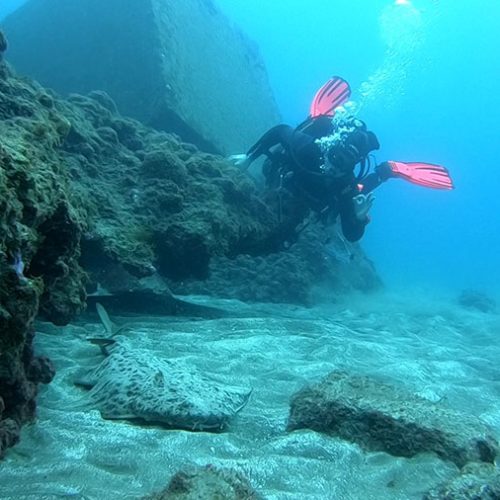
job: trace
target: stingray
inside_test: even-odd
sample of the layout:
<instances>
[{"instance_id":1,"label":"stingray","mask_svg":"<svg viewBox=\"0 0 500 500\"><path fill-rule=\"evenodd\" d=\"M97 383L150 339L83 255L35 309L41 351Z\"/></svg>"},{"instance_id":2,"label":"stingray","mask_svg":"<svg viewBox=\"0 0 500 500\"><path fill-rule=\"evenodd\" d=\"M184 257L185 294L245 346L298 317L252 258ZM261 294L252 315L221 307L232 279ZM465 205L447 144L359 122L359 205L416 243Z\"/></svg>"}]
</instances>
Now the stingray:
<instances>
[{"instance_id":1,"label":"stingray","mask_svg":"<svg viewBox=\"0 0 500 500\"><path fill-rule=\"evenodd\" d=\"M145 350L130 346L126 338L119 335L103 307L98 305L98 313L110 338L90 340L100 346L106 357L97 367L76 381L76 384L88 388L90 401L98 408L103 418L139 421L180 429L219 431L224 430L229 422L246 404L250 396L251 389L227 385L198 371L181 360L160 358Z\"/></svg>"}]
</instances>

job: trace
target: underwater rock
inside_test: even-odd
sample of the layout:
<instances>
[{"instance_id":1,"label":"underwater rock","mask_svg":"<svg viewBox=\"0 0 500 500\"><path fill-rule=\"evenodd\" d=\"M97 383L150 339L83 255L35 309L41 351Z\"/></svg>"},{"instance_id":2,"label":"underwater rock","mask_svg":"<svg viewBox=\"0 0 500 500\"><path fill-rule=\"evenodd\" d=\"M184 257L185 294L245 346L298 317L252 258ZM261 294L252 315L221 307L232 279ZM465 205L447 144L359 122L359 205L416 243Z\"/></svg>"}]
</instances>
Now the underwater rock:
<instances>
[{"instance_id":1,"label":"underwater rock","mask_svg":"<svg viewBox=\"0 0 500 500\"><path fill-rule=\"evenodd\" d=\"M354 290L368 293L379 289L382 285L373 265L367 258L358 244L349 244L349 258L342 260L334 258L325 251L323 227L319 225L311 225L302 232L297 242L287 249L265 255L253 256L246 254L233 257L217 256L211 259L208 278L204 280L185 279L180 282L171 281L170 286L175 292L184 295L200 294L228 298L234 298L244 301L297 304L304 305L312 305L325 297L325 292L329 294L327 300L333 300L330 294L341 296Z\"/></svg>"},{"instance_id":2,"label":"underwater rock","mask_svg":"<svg viewBox=\"0 0 500 500\"><path fill-rule=\"evenodd\" d=\"M475 290L468 289L461 292L458 298L458 302L462 307L470 309L474 309L486 313L493 313L496 309L496 304L494 300L486 295L485 293Z\"/></svg>"},{"instance_id":3,"label":"underwater rock","mask_svg":"<svg viewBox=\"0 0 500 500\"><path fill-rule=\"evenodd\" d=\"M496 500L500 499L500 472L494 465L482 463L470 463L463 468L460 475L426 493L423 497L423 500Z\"/></svg>"},{"instance_id":4,"label":"underwater rock","mask_svg":"<svg viewBox=\"0 0 500 500\"><path fill-rule=\"evenodd\" d=\"M78 262L80 253L79 248L81 233L81 227L71 206L66 201L53 206L53 213L37 227L39 235L44 236L30 262L30 272L32 276L44 276L44 291L41 297L40 313L46 319L58 325L65 325L80 312L83 310L86 298L84 286L85 275Z\"/></svg>"},{"instance_id":5,"label":"underwater rock","mask_svg":"<svg viewBox=\"0 0 500 500\"><path fill-rule=\"evenodd\" d=\"M258 248L263 253L267 252L278 223L277 218L260 200L254 183L243 173L220 157L200 152L195 146L181 142L175 135L151 130L134 121L112 114L113 107L103 93L93 93L91 97L73 95L66 105L66 117L71 123L71 131L61 146L78 202L88 216L80 242L81 256L79 261L87 271L101 270L99 280L91 275L89 280L98 281L106 289L105 277L113 272L111 268L118 263L134 276L143 277L153 274L157 269L162 275L175 280L181 280L190 277L202 278L207 276L211 258L216 255L237 254L251 248ZM117 135L101 133L112 128Z\"/></svg>"},{"instance_id":6,"label":"underwater rock","mask_svg":"<svg viewBox=\"0 0 500 500\"><path fill-rule=\"evenodd\" d=\"M21 426L35 418L38 383L50 383L54 375L54 368L48 359L36 357L32 347L34 332L32 323L41 310L53 321L62 323L80 312L85 304L84 275L78 264L80 221L72 210L67 176L61 165L61 158L57 149L67 131L66 123L49 93L36 84L15 76L7 64L3 61L0 65L0 334L0 396L5 407L0 422L0 456L18 440Z\"/></svg>"},{"instance_id":7,"label":"underwater rock","mask_svg":"<svg viewBox=\"0 0 500 500\"><path fill-rule=\"evenodd\" d=\"M7 49L8 46L6 37L5 36L1 30L0 32L0 60L2 59L3 55L3 54Z\"/></svg>"},{"instance_id":8,"label":"underwater rock","mask_svg":"<svg viewBox=\"0 0 500 500\"><path fill-rule=\"evenodd\" d=\"M10 418L2 418L0 421L0 458L3 458L5 451L19 442L20 438L21 427L14 419Z\"/></svg>"},{"instance_id":9,"label":"underwater rock","mask_svg":"<svg viewBox=\"0 0 500 500\"><path fill-rule=\"evenodd\" d=\"M228 469L219 468L211 465L203 467L195 467L177 472L172 478L166 488L161 492L146 497L142 500L183 500L206 499L243 500L264 500L263 496L256 492L249 482L241 473Z\"/></svg>"},{"instance_id":10,"label":"underwater rock","mask_svg":"<svg viewBox=\"0 0 500 500\"><path fill-rule=\"evenodd\" d=\"M158 179L167 179L171 181L176 185L182 187L188 182L188 174L186 166L180 157L166 148L155 150L146 153L141 166L141 174L146 177L152 177Z\"/></svg>"},{"instance_id":11,"label":"underwater rock","mask_svg":"<svg viewBox=\"0 0 500 500\"><path fill-rule=\"evenodd\" d=\"M32 345L34 334L33 326L28 327L30 321L23 322L22 317L16 319L11 330L3 329L5 323L0 320L0 330L5 338L0 338L0 459L4 454L7 448L17 443L20 439L21 425L34 420L36 409L36 399L39 383L49 384L55 374L55 370L50 360L44 357L35 356ZM7 333L25 336L16 346Z\"/></svg>"},{"instance_id":12,"label":"underwater rock","mask_svg":"<svg viewBox=\"0 0 500 500\"><path fill-rule=\"evenodd\" d=\"M21 425L33 419L35 408L36 384L28 380L27 372L28 366L34 359L30 356L32 323L38 307L38 293L26 283L21 283L14 269L6 265L4 256L0 254L0 403L0 459L6 449L19 441L19 437Z\"/></svg>"},{"instance_id":13,"label":"underwater rock","mask_svg":"<svg viewBox=\"0 0 500 500\"><path fill-rule=\"evenodd\" d=\"M36 409L36 399L39 383L49 383L54 376L54 369L49 359L36 357L32 346L34 335L33 322L38 310L41 291L40 282L28 280L23 274L23 270L20 263L15 267L9 264L2 249L6 242L0 236L0 459L7 449L18 442L22 425L33 420Z\"/></svg>"},{"instance_id":14,"label":"underwater rock","mask_svg":"<svg viewBox=\"0 0 500 500\"><path fill-rule=\"evenodd\" d=\"M372 451L383 451L396 456L411 457L419 453L434 452L442 459L452 461L460 468L470 461L493 463L498 452L498 444L492 436L491 431L477 418L433 404L401 389L381 383L368 377L351 376L342 372L333 372L322 381L299 391L292 397L288 426L289 431L306 428L330 434L358 444L362 447Z\"/></svg>"},{"instance_id":15,"label":"underwater rock","mask_svg":"<svg viewBox=\"0 0 500 500\"><path fill-rule=\"evenodd\" d=\"M55 368L51 360L46 357L42 356L34 357L33 356L32 360L27 369L27 378L44 384L49 384L53 379L55 375Z\"/></svg>"},{"instance_id":16,"label":"underwater rock","mask_svg":"<svg viewBox=\"0 0 500 500\"><path fill-rule=\"evenodd\" d=\"M9 59L19 70L61 93L87 93L95 89L105 90L116 102L120 111L156 128L175 133L206 151L228 153L244 151L265 131L281 120L271 91L263 61L255 44L229 22L213 3L202 0L108 0L104 2L97 0L30 0L2 22L11 42Z\"/></svg>"},{"instance_id":17,"label":"underwater rock","mask_svg":"<svg viewBox=\"0 0 500 500\"><path fill-rule=\"evenodd\" d=\"M127 419L162 425L172 428L178 428L196 431L223 431L229 422L246 404L250 395L250 389L228 386L212 379L206 374L199 373L193 368L176 359L157 359L149 352L127 346L126 339L116 336L111 346L105 349L109 354L97 368L76 382L79 385L90 388L89 397L106 419Z\"/></svg>"},{"instance_id":18,"label":"underwater rock","mask_svg":"<svg viewBox=\"0 0 500 500\"><path fill-rule=\"evenodd\" d=\"M0 90L0 248L17 270L18 280L34 290L41 308L49 318L61 324L80 312L84 306L84 276L78 264L80 236L83 212L73 209L67 175L63 168L58 148L67 132L63 125L67 121L55 106L52 97L38 85L17 77L6 67L6 79Z\"/></svg>"}]
</instances>

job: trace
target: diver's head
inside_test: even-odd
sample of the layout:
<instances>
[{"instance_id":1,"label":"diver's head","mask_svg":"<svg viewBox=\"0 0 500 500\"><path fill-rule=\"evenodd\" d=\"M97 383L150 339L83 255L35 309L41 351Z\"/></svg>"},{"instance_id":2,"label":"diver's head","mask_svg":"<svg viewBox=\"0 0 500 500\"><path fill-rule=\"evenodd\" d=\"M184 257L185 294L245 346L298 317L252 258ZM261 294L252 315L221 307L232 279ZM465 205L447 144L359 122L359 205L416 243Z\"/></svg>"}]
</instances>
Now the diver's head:
<instances>
[{"instance_id":1,"label":"diver's head","mask_svg":"<svg viewBox=\"0 0 500 500\"><path fill-rule=\"evenodd\" d=\"M355 166L365 158L371 150L378 148L378 142L375 137L375 143L371 140L371 136L376 137L371 132L367 132L366 126L363 122L352 115L344 112L332 120L333 129L333 133L316 141L322 152L324 162L322 168L323 172L334 177L342 177L353 172Z\"/></svg>"}]
</instances>

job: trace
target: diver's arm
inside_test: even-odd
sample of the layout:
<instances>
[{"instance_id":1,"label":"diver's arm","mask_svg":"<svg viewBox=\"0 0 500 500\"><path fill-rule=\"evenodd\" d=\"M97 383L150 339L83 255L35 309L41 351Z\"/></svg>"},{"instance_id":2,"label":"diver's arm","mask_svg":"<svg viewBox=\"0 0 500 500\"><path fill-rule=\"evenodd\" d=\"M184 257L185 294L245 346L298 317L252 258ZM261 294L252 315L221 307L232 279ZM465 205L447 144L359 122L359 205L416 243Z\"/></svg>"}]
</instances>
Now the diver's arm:
<instances>
[{"instance_id":1,"label":"diver's arm","mask_svg":"<svg viewBox=\"0 0 500 500\"><path fill-rule=\"evenodd\" d=\"M372 194L367 195L357 194L354 190L350 190L342 194L339 206L339 212L342 230L346 239L351 242L356 242L363 236L366 225L369 223L370 219L368 215L369 210L373 204L374 198Z\"/></svg>"},{"instance_id":2,"label":"diver's arm","mask_svg":"<svg viewBox=\"0 0 500 500\"><path fill-rule=\"evenodd\" d=\"M383 162L375 168L374 172L366 176L360 183L361 187L361 193L366 194L370 193L384 182L390 178L394 176L393 172L390 166L387 162Z\"/></svg>"}]
</instances>

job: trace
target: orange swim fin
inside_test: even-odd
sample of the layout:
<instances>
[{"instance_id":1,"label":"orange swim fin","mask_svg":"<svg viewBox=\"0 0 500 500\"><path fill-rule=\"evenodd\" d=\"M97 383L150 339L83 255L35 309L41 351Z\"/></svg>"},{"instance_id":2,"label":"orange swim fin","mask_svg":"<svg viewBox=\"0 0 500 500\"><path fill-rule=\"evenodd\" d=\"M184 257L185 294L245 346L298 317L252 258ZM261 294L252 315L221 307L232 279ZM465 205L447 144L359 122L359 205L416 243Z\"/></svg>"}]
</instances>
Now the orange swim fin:
<instances>
[{"instance_id":1,"label":"orange swim fin","mask_svg":"<svg viewBox=\"0 0 500 500\"><path fill-rule=\"evenodd\" d=\"M349 84L342 78L334 76L325 83L317 92L311 104L310 111L310 118L316 118L323 115L333 117L335 113L335 109L348 101L351 95L351 90Z\"/></svg>"},{"instance_id":2,"label":"orange swim fin","mask_svg":"<svg viewBox=\"0 0 500 500\"><path fill-rule=\"evenodd\" d=\"M387 161L394 177L398 177L415 184L425 187L437 189L448 190L454 189L453 182L447 169L439 165L419 162L411 162Z\"/></svg>"}]
</instances>

